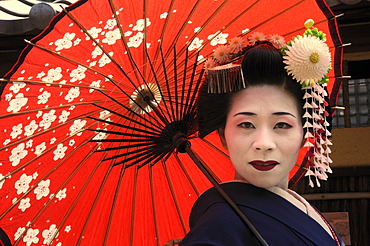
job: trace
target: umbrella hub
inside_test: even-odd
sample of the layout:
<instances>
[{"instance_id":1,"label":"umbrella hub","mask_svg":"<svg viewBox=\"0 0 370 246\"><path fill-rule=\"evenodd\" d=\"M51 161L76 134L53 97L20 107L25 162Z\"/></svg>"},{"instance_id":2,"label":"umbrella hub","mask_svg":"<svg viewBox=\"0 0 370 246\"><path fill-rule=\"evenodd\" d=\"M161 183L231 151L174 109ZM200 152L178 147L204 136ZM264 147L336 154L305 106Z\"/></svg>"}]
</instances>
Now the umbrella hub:
<instances>
[{"instance_id":1,"label":"umbrella hub","mask_svg":"<svg viewBox=\"0 0 370 246\"><path fill-rule=\"evenodd\" d=\"M185 120L178 120L180 121L175 121L168 124L166 126L162 131L161 136L159 137L161 144L160 148L161 148L163 152L163 148L170 150L176 150L181 153L185 153L186 152L185 148L190 146L190 142L188 138L192 133L193 135L193 128L192 124L190 124Z\"/></svg>"},{"instance_id":2,"label":"umbrella hub","mask_svg":"<svg viewBox=\"0 0 370 246\"><path fill-rule=\"evenodd\" d=\"M131 96L129 104L131 109L136 113L141 114L145 114L151 112L153 109L153 107L157 107L162 99L162 97L159 89L157 85L153 83L148 83L142 85L135 90Z\"/></svg>"},{"instance_id":3,"label":"umbrella hub","mask_svg":"<svg viewBox=\"0 0 370 246\"><path fill-rule=\"evenodd\" d=\"M186 136L186 135L179 132L172 137L172 141L176 149L181 153L185 153L186 151L186 147L190 147L191 143L190 142Z\"/></svg>"}]
</instances>

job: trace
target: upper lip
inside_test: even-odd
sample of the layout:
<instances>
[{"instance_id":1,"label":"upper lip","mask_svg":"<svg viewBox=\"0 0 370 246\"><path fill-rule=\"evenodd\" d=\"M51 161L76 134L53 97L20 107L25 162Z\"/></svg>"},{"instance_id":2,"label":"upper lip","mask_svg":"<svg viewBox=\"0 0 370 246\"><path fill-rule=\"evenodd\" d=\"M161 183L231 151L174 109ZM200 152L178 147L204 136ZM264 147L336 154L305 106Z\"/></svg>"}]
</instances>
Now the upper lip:
<instances>
[{"instance_id":1,"label":"upper lip","mask_svg":"<svg viewBox=\"0 0 370 246\"><path fill-rule=\"evenodd\" d=\"M262 165L274 165L279 164L279 162L272 160L263 161L261 160L252 160L254 161L250 161L249 164Z\"/></svg>"}]
</instances>

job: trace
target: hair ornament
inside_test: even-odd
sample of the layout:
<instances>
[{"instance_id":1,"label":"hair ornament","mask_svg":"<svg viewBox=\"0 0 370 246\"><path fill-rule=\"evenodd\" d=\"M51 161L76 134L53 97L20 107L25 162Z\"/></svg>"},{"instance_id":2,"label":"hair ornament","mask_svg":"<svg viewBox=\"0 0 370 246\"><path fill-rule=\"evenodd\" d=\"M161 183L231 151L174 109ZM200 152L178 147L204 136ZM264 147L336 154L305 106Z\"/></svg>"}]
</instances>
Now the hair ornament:
<instances>
[{"instance_id":1,"label":"hair ornament","mask_svg":"<svg viewBox=\"0 0 370 246\"><path fill-rule=\"evenodd\" d=\"M328 74L331 69L331 55L328 47L326 43L326 34L314 27L314 21L310 19L303 23L306 29L303 35L294 36L290 41L285 42L284 37L277 34L270 35L266 35L260 32L256 32L252 33L247 36L247 42L241 37L236 37L228 41L227 44L217 47L214 52L205 62L205 70L207 78L209 93L228 93L238 91L247 87L240 64L244 54L248 48L255 45L259 42L267 42L279 49L282 54L288 75L291 75L302 87L305 92L303 98L305 101L304 105L303 126L305 130L305 136L306 141L304 147L309 148L303 168L307 168L306 176L309 176L309 185L313 187L314 183L311 177L314 177L316 185L320 186L319 180L327 180L327 174L332 172L329 166L332 161L329 156L331 152L329 146L333 144L328 139L331 135L327 118L330 115L326 109L328 105L326 99L328 95L326 89L326 84L328 81Z\"/></svg>"}]
</instances>

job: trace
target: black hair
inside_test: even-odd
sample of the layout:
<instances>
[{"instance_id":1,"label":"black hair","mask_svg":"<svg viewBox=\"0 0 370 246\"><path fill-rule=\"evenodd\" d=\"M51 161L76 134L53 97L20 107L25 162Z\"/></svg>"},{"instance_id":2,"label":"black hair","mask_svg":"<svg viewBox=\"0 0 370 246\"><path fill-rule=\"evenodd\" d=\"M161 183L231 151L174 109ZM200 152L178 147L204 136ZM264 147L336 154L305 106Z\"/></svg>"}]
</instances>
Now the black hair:
<instances>
[{"instance_id":1,"label":"black hair","mask_svg":"<svg viewBox=\"0 0 370 246\"><path fill-rule=\"evenodd\" d=\"M303 103L304 105L303 95L304 91L301 89L301 85L289 75L284 67L283 57L280 51L269 42L265 41L266 42L259 42L255 45L247 48L246 52L243 58L241 66L246 87L268 85L277 86L293 96L297 103L297 107L302 117L303 115ZM221 129L225 127L227 115L230 109L232 96L239 91L227 93L209 93L208 90L207 80L206 78L199 93L197 108L198 108L197 115L199 135L202 138L215 130Z\"/></svg>"}]
</instances>

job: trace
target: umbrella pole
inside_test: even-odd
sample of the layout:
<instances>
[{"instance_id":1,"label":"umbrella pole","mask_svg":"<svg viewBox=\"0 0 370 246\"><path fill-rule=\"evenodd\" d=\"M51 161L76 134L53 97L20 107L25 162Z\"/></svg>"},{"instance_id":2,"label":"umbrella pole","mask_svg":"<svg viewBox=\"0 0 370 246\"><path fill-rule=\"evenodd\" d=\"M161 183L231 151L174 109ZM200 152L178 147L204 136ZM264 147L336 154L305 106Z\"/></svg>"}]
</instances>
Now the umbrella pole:
<instances>
[{"instance_id":1,"label":"umbrella pole","mask_svg":"<svg viewBox=\"0 0 370 246\"><path fill-rule=\"evenodd\" d=\"M222 188L220 185L210 173L203 163L203 162L199 156L191 149L189 145L188 144L185 148L186 152L208 179L213 185L220 194L232 208L238 215L246 225L252 232L256 237L259 242L262 246L268 246L267 242L265 241L249 220L230 197Z\"/></svg>"}]
</instances>

